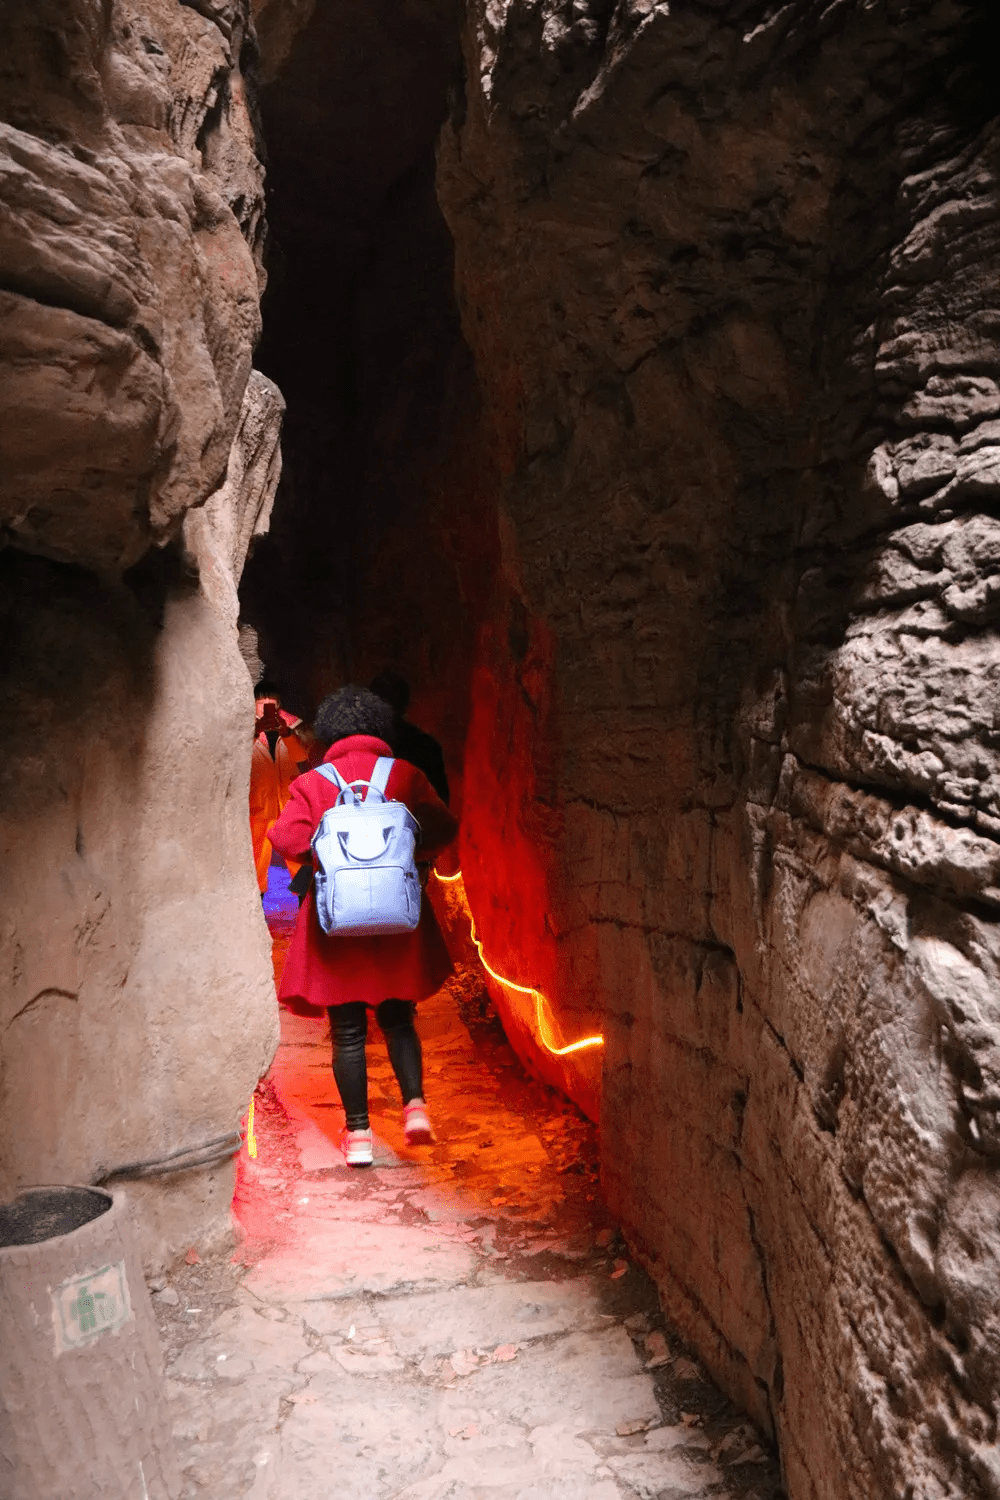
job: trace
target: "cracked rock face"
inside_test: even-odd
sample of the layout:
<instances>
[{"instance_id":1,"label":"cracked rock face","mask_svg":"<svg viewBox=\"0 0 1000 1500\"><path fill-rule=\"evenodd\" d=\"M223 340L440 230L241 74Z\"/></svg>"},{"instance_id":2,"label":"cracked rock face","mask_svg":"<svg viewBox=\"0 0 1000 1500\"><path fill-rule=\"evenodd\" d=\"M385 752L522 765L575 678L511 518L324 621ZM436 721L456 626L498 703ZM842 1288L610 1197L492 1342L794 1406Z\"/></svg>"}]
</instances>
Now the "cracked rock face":
<instances>
[{"instance_id":1,"label":"cracked rock face","mask_svg":"<svg viewBox=\"0 0 1000 1500\"><path fill-rule=\"evenodd\" d=\"M163 0L106 6L13 0L0 19L0 259L0 356L5 366L3 435L0 439L0 517L14 545L90 566L122 568L174 532L185 510L201 501L224 477L259 323L263 180L240 66L249 49L245 6L237 0L213 0L194 6Z\"/></svg>"},{"instance_id":2,"label":"cracked rock face","mask_svg":"<svg viewBox=\"0 0 1000 1500\"><path fill-rule=\"evenodd\" d=\"M245 0L69 0L10 0L0 15L0 485L4 718L0 781L4 894L0 933L0 1197L36 1182L130 1182L147 1260L159 1261L228 1235L233 1162L217 1150L200 1169L159 1176L162 1158L232 1136L277 1038L267 939L251 869L246 805L252 712L248 674L237 649L237 584L250 538L266 524L280 468L281 393L250 366L259 326L263 182L245 76L255 54ZM141 1181L113 1175L137 1161L153 1168Z\"/></svg>"},{"instance_id":3,"label":"cracked rock face","mask_svg":"<svg viewBox=\"0 0 1000 1500\"><path fill-rule=\"evenodd\" d=\"M474 691L463 869L487 951L557 997L566 1030L604 1029L604 1175L613 1201L656 1274L670 1309L716 1373L778 1437L792 1497L1000 1495L995 1426L1000 1368L1000 1235L997 1230L1000 848L997 777L1000 466L998 124L984 60L997 38L981 9L960 4L810 5L472 0L465 30L467 90L442 138L438 191L455 238L458 297L502 464L501 545L507 601L487 633Z\"/></svg>"}]
</instances>

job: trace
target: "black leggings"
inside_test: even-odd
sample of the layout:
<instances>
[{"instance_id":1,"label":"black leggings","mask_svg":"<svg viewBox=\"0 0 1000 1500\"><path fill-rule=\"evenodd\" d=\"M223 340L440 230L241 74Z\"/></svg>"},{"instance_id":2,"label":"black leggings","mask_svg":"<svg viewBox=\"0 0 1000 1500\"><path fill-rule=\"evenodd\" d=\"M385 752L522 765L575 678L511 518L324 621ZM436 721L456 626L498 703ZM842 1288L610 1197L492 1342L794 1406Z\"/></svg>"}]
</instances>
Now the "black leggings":
<instances>
[{"instance_id":1,"label":"black leggings","mask_svg":"<svg viewBox=\"0 0 1000 1500\"><path fill-rule=\"evenodd\" d=\"M346 1115L346 1125L349 1130L369 1129L366 1053L367 1021L368 1007L362 1002L349 1002L328 1008L333 1045L333 1073ZM421 1045L414 1025L415 1006L412 1002L387 998L375 1008L376 1019L385 1037L389 1058L401 1091L404 1105L414 1099L423 1097Z\"/></svg>"}]
</instances>

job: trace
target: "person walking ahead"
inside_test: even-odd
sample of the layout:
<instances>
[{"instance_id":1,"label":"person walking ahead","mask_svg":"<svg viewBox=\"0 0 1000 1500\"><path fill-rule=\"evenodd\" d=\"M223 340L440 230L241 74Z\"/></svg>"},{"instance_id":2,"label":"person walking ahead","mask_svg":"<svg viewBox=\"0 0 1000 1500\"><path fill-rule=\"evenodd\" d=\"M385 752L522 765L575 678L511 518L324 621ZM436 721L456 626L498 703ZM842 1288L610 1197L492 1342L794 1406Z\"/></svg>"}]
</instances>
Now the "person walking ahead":
<instances>
[{"instance_id":1,"label":"person walking ahead","mask_svg":"<svg viewBox=\"0 0 1000 1500\"><path fill-rule=\"evenodd\" d=\"M300 1015L328 1010L333 1041L333 1073L347 1119L341 1145L348 1165L361 1166L373 1162L365 1049L369 1009L374 1009L402 1095L407 1143L414 1145L434 1140L423 1094L422 1053L414 1022L416 1003L438 991L453 968L429 900L422 899L419 924L412 933L361 937L323 933L311 889L301 908L285 964L278 1000ZM378 758L392 755L393 709L367 689L348 685L326 699L316 713L313 728L319 741L330 744L323 758L347 781L370 780ZM285 859L311 860L310 843L324 812L336 804L340 790L315 769L293 781L286 806L267 834L273 846ZM458 823L419 769L397 758L386 785L386 798L405 803L421 828L418 859L430 862L456 837Z\"/></svg>"}]
</instances>

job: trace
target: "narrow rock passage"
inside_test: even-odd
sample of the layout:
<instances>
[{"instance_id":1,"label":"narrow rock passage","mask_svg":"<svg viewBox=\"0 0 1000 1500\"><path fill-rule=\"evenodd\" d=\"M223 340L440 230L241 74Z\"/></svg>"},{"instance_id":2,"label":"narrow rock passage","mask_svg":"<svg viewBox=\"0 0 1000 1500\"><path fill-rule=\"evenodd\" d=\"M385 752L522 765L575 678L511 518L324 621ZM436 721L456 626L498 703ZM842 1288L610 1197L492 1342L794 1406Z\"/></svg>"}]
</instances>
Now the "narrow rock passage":
<instances>
[{"instance_id":1,"label":"narrow rock passage","mask_svg":"<svg viewBox=\"0 0 1000 1500\"><path fill-rule=\"evenodd\" d=\"M243 1155L235 1207L246 1234L237 1262L190 1264L154 1297L168 1349L168 1371L188 1497L238 1500L618 1500L685 1500L710 1496L778 1497L777 1471L751 1426L723 1400L664 1327L651 1282L630 1260L599 1199L596 1131L570 1104L524 1075L496 1026L462 1022L457 984L420 1007L427 1091L440 1143L412 1151L405 1146L395 1083L378 1034L369 1046L370 1092L377 1161L371 1170L347 1169L336 1145L342 1121L332 1081L327 1025L283 1015L281 1048L255 1102L256 1160ZM272 889L268 912L279 965L291 913L286 899Z\"/></svg>"}]
</instances>

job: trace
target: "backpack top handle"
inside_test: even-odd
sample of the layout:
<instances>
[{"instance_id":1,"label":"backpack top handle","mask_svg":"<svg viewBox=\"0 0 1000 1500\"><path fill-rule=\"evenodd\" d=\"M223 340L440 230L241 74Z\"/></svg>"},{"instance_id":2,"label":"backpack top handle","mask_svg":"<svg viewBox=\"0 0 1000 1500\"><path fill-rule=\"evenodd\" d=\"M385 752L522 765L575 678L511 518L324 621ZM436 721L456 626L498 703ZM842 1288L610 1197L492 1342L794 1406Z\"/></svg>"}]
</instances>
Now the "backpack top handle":
<instances>
[{"instance_id":1,"label":"backpack top handle","mask_svg":"<svg viewBox=\"0 0 1000 1500\"><path fill-rule=\"evenodd\" d=\"M367 792L363 798L358 796L354 789L358 787L365 787L378 793L382 803L387 802L386 788L394 763L393 757L379 757L373 770L371 779L358 778L348 783L332 764L325 763L316 768L326 779L340 788L336 806L343 805L345 796L349 797L351 804L360 805L368 801Z\"/></svg>"}]
</instances>

